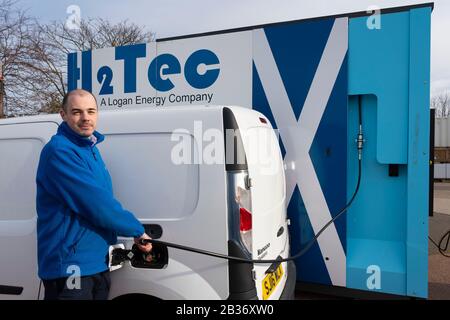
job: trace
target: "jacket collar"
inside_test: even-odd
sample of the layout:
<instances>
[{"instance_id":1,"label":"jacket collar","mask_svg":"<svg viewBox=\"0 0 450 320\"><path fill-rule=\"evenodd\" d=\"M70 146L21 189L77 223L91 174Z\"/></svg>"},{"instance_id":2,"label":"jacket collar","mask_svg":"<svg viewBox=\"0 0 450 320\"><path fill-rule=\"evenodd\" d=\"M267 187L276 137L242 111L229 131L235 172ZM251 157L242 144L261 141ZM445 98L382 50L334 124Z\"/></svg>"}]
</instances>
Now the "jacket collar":
<instances>
[{"instance_id":1,"label":"jacket collar","mask_svg":"<svg viewBox=\"0 0 450 320\"><path fill-rule=\"evenodd\" d=\"M62 135L66 137L72 142L80 146L92 146L92 141L88 138L82 136L73 131L65 121L63 121L59 126L57 132L57 134ZM95 144L101 143L104 139L103 135L96 131L95 130L93 134L97 140Z\"/></svg>"}]
</instances>

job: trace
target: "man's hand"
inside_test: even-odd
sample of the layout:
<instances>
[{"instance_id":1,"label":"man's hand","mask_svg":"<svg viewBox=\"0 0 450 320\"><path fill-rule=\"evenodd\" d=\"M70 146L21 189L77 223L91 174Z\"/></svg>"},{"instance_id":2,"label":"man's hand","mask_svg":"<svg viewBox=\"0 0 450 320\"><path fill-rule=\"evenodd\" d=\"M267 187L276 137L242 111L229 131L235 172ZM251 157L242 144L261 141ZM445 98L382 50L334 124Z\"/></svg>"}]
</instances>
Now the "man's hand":
<instances>
[{"instance_id":1,"label":"man's hand","mask_svg":"<svg viewBox=\"0 0 450 320\"><path fill-rule=\"evenodd\" d=\"M134 238L134 241L135 243L141 251L147 253L151 252L152 248L152 244L150 243L148 243L144 245L143 246L140 242L141 239L151 239L145 232L141 237L137 238Z\"/></svg>"}]
</instances>

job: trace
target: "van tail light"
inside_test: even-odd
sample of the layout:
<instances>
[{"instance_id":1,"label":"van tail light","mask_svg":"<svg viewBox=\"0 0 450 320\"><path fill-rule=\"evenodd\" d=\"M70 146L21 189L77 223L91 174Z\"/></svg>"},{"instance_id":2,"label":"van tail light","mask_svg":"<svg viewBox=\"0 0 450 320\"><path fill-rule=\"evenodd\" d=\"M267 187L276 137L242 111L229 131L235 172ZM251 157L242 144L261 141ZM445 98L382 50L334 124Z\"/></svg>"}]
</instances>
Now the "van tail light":
<instances>
[{"instance_id":1,"label":"van tail light","mask_svg":"<svg viewBox=\"0 0 450 320\"><path fill-rule=\"evenodd\" d=\"M252 215L249 211L242 207L240 209L240 233L241 239L244 245L249 252L250 254L252 251Z\"/></svg>"},{"instance_id":2,"label":"van tail light","mask_svg":"<svg viewBox=\"0 0 450 320\"><path fill-rule=\"evenodd\" d=\"M244 208L240 208L240 232L242 232L251 231L252 227L252 217L250 212Z\"/></svg>"},{"instance_id":3,"label":"van tail light","mask_svg":"<svg viewBox=\"0 0 450 320\"><path fill-rule=\"evenodd\" d=\"M241 170L237 171L231 171L227 172L228 192L228 225L229 239L233 241L243 252L248 258L252 258L252 230L253 226L252 209L251 188L250 179L249 179L247 170Z\"/></svg>"},{"instance_id":4,"label":"van tail light","mask_svg":"<svg viewBox=\"0 0 450 320\"><path fill-rule=\"evenodd\" d=\"M251 255L252 252L252 223L251 202L251 195L250 190L248 190L238 187L237 190L238 195L237 200L239 207L239 231L242 243Z\"/></svg>"}]
</instances>

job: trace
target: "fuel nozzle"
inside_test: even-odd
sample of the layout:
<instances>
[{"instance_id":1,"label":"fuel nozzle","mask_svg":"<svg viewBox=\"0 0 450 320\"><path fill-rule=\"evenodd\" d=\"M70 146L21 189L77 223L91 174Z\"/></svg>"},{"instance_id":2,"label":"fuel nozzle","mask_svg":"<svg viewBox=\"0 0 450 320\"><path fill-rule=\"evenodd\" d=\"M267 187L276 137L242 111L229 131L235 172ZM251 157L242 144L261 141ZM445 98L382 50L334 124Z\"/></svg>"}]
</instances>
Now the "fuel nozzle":
<instances>
[{"instance_id":1,"label":"fuel nozzle","mask_svg":"<svg viewBox=\"0 0 450 320\"><path fill-rule=\"evenodd\" d=\"M157 244L153 243L151 252L147 253L140 251L136 244L133 246L132 250L136 258L130 260L133 267L138 268L143 268L160 269L165 268L168 264L168 251L166 246L161 244Z\"/></svg>"},{"instance_id":2,"label":"fuel nozzle","mask_svg":"<svg viewBox=\"0 0 450 320\"><path fill-rule=\"evenodd\" d=\"M135 243L131 249L125 249L124 244L119 245L111 246L109 251L109 265L111 271L118 269L123 265L125 261L130 261L131 265L136 268L140 268L159 269L165 268L168 264L168 252L167 247L161 244L157 244L153 245L152 251L148 253L141 251Z\"/></svg>"},{"instance_id":3,"label":"fuel nozzle","mask_svg":"<svg viewBox=\"0 0 450 320\"><path fill-rule=\"evenodd\" d=\"M363 135L362 126L360 123L359 127L359 131L357 137L358 138L354 141L357 143L358 157L358 159L361 160L362 158L362 152L363 146L365 142L364 136Z\"/></svg>"}]
</instances>

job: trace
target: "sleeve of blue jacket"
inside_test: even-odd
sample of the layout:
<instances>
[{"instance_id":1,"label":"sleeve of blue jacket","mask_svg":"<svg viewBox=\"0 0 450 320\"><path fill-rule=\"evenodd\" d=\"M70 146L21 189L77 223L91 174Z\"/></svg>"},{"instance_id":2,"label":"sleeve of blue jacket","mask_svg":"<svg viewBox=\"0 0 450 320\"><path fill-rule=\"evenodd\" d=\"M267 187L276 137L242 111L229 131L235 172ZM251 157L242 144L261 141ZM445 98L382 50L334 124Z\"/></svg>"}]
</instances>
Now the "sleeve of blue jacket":
<instances>
[{"instance_id":1,"label":"sleeve of blue jacket","mask_svg":"<svg viewBox=\"0 0 450 320\"><path fill-rule=\"evenodd\" d=\"M55 150L49 158L47 164L47 179L49 190L57 196L62 198L72 211L86 219L95 226L116 232L119 236L132 237L139 237L144 233L144 229L142 225L131 212L124 210L119 202L114 197L111 191L99 184L92 172L86 168L82 160L78 158L68 150Z\"/></svg>"}]
</instances>

